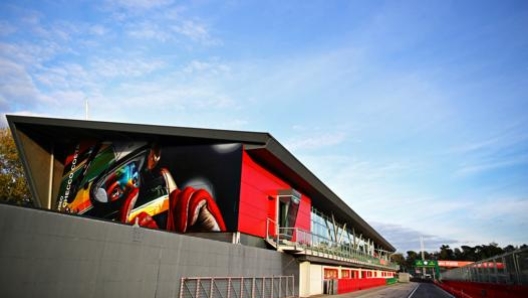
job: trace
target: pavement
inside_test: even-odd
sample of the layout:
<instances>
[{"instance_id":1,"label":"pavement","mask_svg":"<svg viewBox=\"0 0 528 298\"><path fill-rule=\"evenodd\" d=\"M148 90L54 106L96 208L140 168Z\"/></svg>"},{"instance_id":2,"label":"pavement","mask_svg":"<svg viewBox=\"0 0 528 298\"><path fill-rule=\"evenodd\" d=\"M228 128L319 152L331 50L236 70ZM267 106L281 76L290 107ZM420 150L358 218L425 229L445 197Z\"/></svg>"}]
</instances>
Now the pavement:
<instances>
[{"instance_id":1,"label":"pavement","mask_svg":"<svg viewBox=\"0 0 528 298\"><path fill-rule=\"evenodd\" d=\"M407 283L399 283L392 285L374 288L338 295L327 295L321 296L327 298L454 298L454 297L432 283L426 283L411 282Z\"/></svg>"}]
</instances>

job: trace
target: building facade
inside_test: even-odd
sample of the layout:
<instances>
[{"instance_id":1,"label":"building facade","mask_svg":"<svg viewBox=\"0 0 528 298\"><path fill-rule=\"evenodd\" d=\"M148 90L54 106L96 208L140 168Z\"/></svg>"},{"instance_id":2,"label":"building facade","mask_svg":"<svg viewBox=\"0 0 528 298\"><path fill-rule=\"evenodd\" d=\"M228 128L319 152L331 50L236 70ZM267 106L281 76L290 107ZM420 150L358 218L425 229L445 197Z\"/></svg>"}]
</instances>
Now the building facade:
<instances>
[{"instance_id":1,"label":"building facade","mask_svg":"<svg viewBox=\"0 0 528 298\"><path fill-rule=\"evenodd\" d=\"M24 224L25 229L4 227L2 231L4 238L24 242L21 233L33 234L32 224L48 232L32 235L42 240L27 249L26 256L35 255L56 264L69 276L75 270L90 276L88 284L82 279L65 283L62 278L37 275L40 265L25 262L16 275L4 282L8 290L26 276L33 276L31 291L50 290L56 297L94 287L107 290L95 290L99 296L126 297L130 292L156 297L160 292L172 297L182 290L173 284L180 284L182 278L232 276L247 278L274 276L294 276L296 295L303 297L325 293L325 281L335 279L391 278L398 268L388 260L396 249L357 214L268 133L246 132L73 120L13 116L7 118L24 165L36 209L22 209L1 205L0 212L15 221L24 216L31 224ZM8 260L15 252L2 249L0 256L7 266L21 265ZM149 277L142 276L140 268L150 268ZM115 248L106 248L116 242L112 239L122 239ZM114 252L118 261L105 257ZM45 234L55 244L50 247ZM72 251L85 251L89 257ZM155 270L159 279L150 278ZM108 232L100 235L100 228ZM122 250L127 257L120 256Z\"/></svg>"}]
</instances>

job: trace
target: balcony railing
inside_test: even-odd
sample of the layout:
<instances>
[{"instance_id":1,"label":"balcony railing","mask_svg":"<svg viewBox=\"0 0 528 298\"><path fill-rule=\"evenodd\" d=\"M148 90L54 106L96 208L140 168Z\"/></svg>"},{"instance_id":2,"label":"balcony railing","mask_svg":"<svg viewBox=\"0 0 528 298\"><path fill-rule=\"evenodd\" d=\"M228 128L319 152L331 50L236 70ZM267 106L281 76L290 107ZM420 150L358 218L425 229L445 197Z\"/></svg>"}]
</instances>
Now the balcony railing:
<instances>
[{"instance_id":1,"label":"balcony railing","mask_svg":"<svg viewBox=\"0 0 528 298\"><path fill-rule=\"evenodd\" d=\"M355 264L381 268L383 269L398 270L399 266L390 262L383 258L378 258L367 254L361 251L354 249L352 245L348 243L338 243L324 237L317 235L305 230L294 228L277 227L273 220L269 219L267 226L267 237L268 241L276 246L278 250L287 251L291 251L297 254L301 254L312 255L325 258L343 261Z\"/></svg>"}]
</instances>

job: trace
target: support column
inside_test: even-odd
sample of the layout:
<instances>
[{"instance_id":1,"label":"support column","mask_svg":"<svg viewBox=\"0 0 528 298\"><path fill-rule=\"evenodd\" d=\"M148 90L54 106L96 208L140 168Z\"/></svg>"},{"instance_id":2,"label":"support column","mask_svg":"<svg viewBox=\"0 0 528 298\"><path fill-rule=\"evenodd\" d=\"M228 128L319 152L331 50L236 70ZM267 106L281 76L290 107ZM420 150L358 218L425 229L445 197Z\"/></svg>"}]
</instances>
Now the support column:
<instances>
[{"instance_id":1,"label":"support column","mask_svg":"<svg viewBox=\"0 0 528 298\"><path fill-rule=\"evenodd\" d=\"M299 296L302 297L309 297L310 295L310 267L311 263L308 261L306 261L299 264Z\"/></svg>"}]
</instances>

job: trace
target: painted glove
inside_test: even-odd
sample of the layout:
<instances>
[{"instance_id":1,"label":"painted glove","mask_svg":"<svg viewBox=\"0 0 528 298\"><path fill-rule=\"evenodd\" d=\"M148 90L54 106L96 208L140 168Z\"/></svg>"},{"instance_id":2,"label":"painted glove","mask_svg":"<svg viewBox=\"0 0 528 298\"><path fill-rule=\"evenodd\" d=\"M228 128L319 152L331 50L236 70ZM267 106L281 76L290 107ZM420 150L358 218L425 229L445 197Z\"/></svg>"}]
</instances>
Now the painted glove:
<instances>
[{"instance_id":1,"label":"painted glove","mask_svg":"<svg viewBox=\"0 0 528 298\"><path fill-rule=\"evenodd\" d=\"M159 228L157 223L156 222L149 214L145 212L140 212L132 221L134 224L139 226L153 229L157 229Z\"/></svg>"},{"instance_id":2,"label":"painted glove","mask_svg":"<svg viewBox=\"0 0 528 298\"><path fill-rule=\"evenodd\" d=\"M207 190L201 189L196 190L191 187L187 187L182 190L177 189L172 192L170 197L169 218L168 216L167 230L176 231L181 233L190 232L217 231L226 231L226 227L219 209L216 203Z\"/></svg>"}]
</instances>

